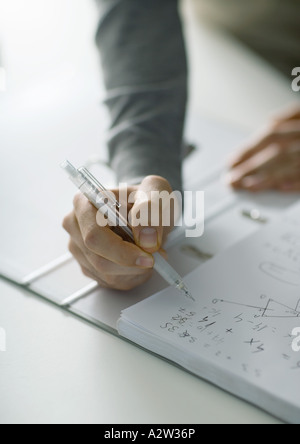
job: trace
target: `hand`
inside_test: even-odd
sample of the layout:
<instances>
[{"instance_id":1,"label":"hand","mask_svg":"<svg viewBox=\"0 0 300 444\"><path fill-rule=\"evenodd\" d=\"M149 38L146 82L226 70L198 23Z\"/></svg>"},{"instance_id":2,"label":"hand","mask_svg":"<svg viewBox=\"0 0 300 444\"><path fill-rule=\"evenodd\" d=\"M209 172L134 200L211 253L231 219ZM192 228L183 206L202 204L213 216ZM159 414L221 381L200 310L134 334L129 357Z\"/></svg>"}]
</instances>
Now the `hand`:
<instances>
[{"instance_id":1,"label":"hand","mask_svg":"<svg viewBox=\"0 0 300 444\"><path fill-rule=\"evenodd\" d=\"M255 192L270 190L277 190L287 192L295 192L300 191L300 109L291 112L278 119L255 141L233 160L229 177L229 183L233 188Z\"/></svg>"},{"instance_id":2,"label":"hand","mask_svg":"<svg viewBox=\"0 0 300 444\"><path fill-rule=\"evenodd\" d=\"M124 240L109 227L102 228L97 222L97 211L83 194L76 194L74 201L74 210L64 219L63 226L70 236L69 250L80 265L83 273L88 277L98 282L102 287L120 290L130 290L146 282L151 276L154 264L152 253L160 251L164 254L161 248L172 227L163 228L160 216L159 220L160 226L153 228L149 225L143 227L139 226L133 228L136 244L130 243ZM128 188L128 195L133 192L143 191L144 199L137 192L132 205L128 207L131 221L135 222L141 211L150 205L150 191L163 191L172 192L170 185L165 179L155 176L149 176L138 186ZM119 200L119 189L113 192Z\"/></svg>"}]
</instances>

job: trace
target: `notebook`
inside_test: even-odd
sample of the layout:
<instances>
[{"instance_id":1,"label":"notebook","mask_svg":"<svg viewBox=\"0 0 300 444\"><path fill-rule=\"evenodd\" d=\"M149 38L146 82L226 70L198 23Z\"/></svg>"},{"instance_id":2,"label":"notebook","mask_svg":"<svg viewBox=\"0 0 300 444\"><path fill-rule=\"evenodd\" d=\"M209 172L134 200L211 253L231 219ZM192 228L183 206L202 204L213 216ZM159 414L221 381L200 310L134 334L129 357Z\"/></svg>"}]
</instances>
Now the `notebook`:
<instances>
[{"instance_id":1,"label":"notebook","mask_svg":"<svg viewBox=\"0 0 300 444\"><path fill-rule=\"evenodd\" d=\"M209 381L290 423L300 424L300 393L299 389L300 367L300 353L297 347L300 343L300 234L299 230L300 204L296 204L283 218L243 240L193 272L185 279L195 299L195 303L185 298L175 288L169 288L123 311L118 323L118 333L131 341L175 363L194 374Z\"/></svg>"}]
</instances>

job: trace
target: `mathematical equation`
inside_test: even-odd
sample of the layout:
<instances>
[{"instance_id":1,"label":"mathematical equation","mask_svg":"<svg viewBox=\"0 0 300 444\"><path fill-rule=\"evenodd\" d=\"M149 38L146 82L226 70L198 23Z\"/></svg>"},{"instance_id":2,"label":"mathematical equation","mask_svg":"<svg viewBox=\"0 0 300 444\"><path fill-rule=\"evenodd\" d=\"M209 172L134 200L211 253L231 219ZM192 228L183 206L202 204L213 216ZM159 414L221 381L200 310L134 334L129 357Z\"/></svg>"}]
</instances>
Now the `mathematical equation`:
<instances>
[{"instance_id":1,"label":"mathematical equation","mask_svg":"<svg viewBox=\"0 0 300 444\"><path fill-rule=\"evenodd\" d=\"M278 319L283 317L287 319L300 317L300 299L297 303L297 309L285 306L269 298L265 295L260 295L261 305L247 305L232 301L217 299L213 300L211 306L206 306L201 309L201 316L198 311L191 311L183 306L179 307L167 321L160 324L160 330L187 348L191 348L200 354L204 351L212 358L230 363L244 373L250 374L256 378L261 378L263 371L265 358L260 358L266 354L268 359L279 360L284 367L288 366L290 370L300 370L300 362L296 361L297 355L291 351L293 338L291 334L292 330L288 331L278 325ZM274 348L274 344L283 344L278 349Z\"/></svg>"}]
</instances>

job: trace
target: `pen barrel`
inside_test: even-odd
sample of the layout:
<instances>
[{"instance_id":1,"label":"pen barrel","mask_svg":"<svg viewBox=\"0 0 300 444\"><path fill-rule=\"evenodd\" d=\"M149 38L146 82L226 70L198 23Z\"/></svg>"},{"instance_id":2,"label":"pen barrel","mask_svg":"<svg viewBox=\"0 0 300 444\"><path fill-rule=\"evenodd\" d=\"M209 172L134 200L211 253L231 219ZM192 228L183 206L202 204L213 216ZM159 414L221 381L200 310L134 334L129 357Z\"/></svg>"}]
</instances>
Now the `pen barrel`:
<instances>
[{"instance_id":1,"label":"pen barrel","mask_svg":"<svg viewBox=\"0 0 300 444\"><path fill-rule=\"evenodd\" d=\"M152 256L154 256L155 262L154 268L170 285L179 287L182 282L183 282L181 277L176 271L163 257L160 253L156 253Z\"/></svg>"}]
</instances>

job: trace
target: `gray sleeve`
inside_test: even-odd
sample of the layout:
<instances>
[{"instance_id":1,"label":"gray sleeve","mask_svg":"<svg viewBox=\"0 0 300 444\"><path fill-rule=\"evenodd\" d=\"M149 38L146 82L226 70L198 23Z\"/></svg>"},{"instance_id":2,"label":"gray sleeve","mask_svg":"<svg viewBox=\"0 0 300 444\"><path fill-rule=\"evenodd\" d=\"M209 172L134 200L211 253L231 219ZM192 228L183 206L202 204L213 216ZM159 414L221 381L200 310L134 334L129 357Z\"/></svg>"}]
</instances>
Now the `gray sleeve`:
<instances>
[{"instance_id":1,"label":"gray sleeve","mask_svg":"<svg viewBox=\"0 0 300 444\"><path fill-rule=\"evenodd\" d=\"M118 176L119 181L138 182L140 178L150 175L160 175L169 180L174 190L181 190L181 178L183 131L187 98L187 62L181 21L179 16L177 0L97 0L100 10L100 21L96 39L100 52L107 95L105 101L110 113L111 125L108 135L108 142L111 164Z\"/></svg>"}]
</instances>

